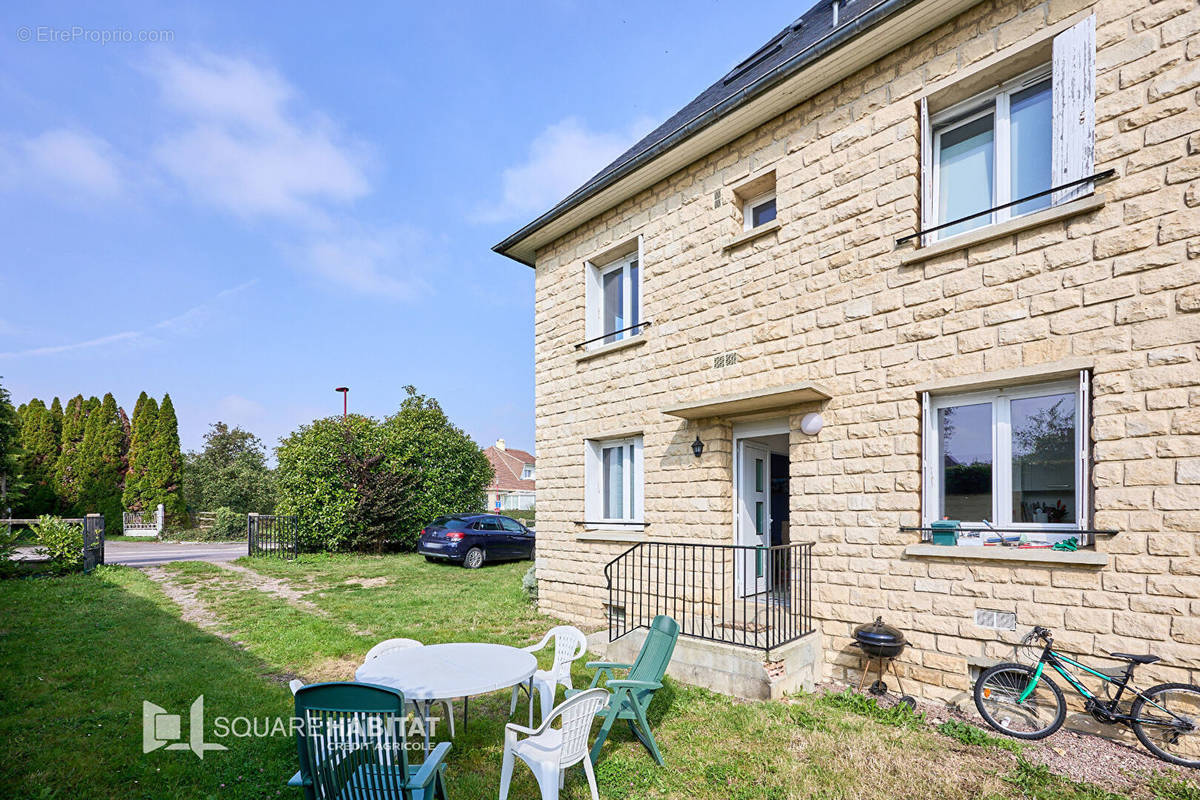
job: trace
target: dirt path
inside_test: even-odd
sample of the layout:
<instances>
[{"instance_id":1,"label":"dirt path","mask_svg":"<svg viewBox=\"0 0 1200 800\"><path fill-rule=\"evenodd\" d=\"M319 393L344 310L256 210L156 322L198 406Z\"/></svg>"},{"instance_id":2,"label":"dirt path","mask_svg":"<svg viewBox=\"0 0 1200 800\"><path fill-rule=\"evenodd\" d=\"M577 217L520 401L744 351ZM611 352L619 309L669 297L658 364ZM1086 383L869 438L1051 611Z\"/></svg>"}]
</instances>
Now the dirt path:
<instances>
[{"instance_id":1,"label":"dirt path","mask_svg":"<svg viewBox=\"0 0 1200 800\"><path fill-rule=\"evenodd\" d=\"M195 586L180 584L174 581L169 573L161 567L147 567L142 570L149 578L157 583L169 599L179 606L182 620L193 624L202 629L235 643L231 634L221 627L220 620L199 597Z\"/></svg>"},{"instance_id":2,"label":"dirt path","mask_svg":"<svg viewBox=\"0 0 1200 800\"><path fill-rule=\"evenodd\" d=\"M243 583L253 588L281 599L296 608L328 620L343 624L350 632L361 636L370 637L375 635L372 631L360 628L351 623L334 620L330 614L305 597L307 593L298 590L285 580L267 576L246 567L225 562L215 564L227 571L237 574Z\"/></svg>"}]
</instances>

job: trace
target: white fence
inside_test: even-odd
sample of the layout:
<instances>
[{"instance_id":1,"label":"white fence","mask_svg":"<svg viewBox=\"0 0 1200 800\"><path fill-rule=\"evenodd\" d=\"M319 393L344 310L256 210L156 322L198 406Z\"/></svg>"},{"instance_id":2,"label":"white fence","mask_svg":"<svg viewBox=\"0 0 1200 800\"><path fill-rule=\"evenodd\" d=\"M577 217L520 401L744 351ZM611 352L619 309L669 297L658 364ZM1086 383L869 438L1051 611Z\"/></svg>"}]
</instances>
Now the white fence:
<instances>
[{"instance_id":1,"label":"white fence","mask_svg":"<svg viewBox=\"0 0 1200 800\"><path fill-rule=\"evenodd\" d=\"M123 531L125 535L135 537L146 537L150 538L159 536L164 528L165 512L164 505L160 503L148 522L140 512L123 512Z\"/></svg>"}]
</instances>

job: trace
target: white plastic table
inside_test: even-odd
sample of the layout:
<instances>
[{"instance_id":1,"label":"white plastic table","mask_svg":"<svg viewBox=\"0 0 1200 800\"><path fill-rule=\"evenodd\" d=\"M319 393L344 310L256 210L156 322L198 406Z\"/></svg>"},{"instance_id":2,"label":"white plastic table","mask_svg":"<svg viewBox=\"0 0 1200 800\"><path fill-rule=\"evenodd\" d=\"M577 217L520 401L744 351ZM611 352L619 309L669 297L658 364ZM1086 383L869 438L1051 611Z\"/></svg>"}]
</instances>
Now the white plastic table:
<instances>
[{"instance_id":1,"label":"white plastic table","mask_svg":"<svg viewBox=\"0 0 1200 800\"><path fill-rule=\"evenodd\" d=\"M529 726L533 728L532 677L537 668L537 659L530 653L510 646L478 643L453 643L409 648L387 652L356 669L356 680L395 688L403 692L406 699L421 704L424 709L423 727L426 755L430 748L427 720L434 701L464 697L464 730L467 722L467 699L472 695L479 695L523 685L529 697Z\"/></svg>"}]
</instances>

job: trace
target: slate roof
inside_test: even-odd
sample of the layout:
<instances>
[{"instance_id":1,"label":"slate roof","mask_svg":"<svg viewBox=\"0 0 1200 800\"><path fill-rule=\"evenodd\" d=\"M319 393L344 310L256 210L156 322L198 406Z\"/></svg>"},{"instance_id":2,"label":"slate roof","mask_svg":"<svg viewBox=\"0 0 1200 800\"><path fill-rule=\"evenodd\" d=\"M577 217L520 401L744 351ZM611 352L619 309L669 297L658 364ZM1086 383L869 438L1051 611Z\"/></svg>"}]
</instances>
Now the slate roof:
<instances>
[{"instance_id":1,"label":"slate roof","mask_svg":"<svg viewBox=\"0 0 1200 800\"><path fill-rule=\"evenodd\" d=\"M550 210L492 248L503 255L508 248L660 154L743 105L850 38L917 0L818 0L817 4L774 36L739 64ZM833 24L836 5L837 25Z\"/></svg>"},{"instance_id":2,"label":"slate roof","mask_svg":"<svg viewBox=\"0 0 1200 800\"><path fill-rule=\"evenodd\" d=\"M510 448L501 450L493 445L483 450L494 470L494 482L487 488L511 491L516 490L535 491L535 479L520 479L524 464L536 464L536 458L527 452Z\"/></svg>"}]
</instances>

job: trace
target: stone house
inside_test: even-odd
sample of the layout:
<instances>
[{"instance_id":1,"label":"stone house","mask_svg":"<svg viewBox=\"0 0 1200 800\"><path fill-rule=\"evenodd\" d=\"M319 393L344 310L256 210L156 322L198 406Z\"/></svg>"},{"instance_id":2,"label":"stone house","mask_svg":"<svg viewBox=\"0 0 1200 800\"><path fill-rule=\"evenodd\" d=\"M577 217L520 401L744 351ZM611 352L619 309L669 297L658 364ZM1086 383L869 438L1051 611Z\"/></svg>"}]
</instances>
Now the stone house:
<instances>
[{"instance_id":1,"label":"stone house","mask_svg":"<svg viewBox=\"0 0 1200 800\"><path fill-rule=\"evenodd\" d=\"M1200 680L1200 7L1192 0L820 0L814 7L568 198L494 248L536 271L537 450L540 457L537 568L544 611L604 630L599 642L625 648L653 612L674 613L686 631L674 668L681 677L745 696L764 696L821 679L858 680L863 664L850 632L878 615L907 634L910 645L895 664L909 693L962 702L981 666L1012 656L1012 645L1034 624L1052 628L1062 649L1092 658L1116 651L1155 652L1163 662L1140 670L1146 680ZM957 547L932 543L932 522L959 520Z\"/></svg>"},{"instance_id":2,"label":"stone house","mask_svg":"<svg viewBox=\"0 0 1200 800\"><path fill-rule=\"evenodd\" d=\"M496 443L483 451L493 469L493 481L486 489L486 510L500 512L508 510L529 510L534 508L536 499L536 458L528 452L508 447L504 439L498 439Z\"/></svg>"}]
</instances>

